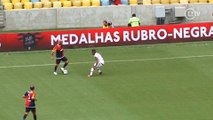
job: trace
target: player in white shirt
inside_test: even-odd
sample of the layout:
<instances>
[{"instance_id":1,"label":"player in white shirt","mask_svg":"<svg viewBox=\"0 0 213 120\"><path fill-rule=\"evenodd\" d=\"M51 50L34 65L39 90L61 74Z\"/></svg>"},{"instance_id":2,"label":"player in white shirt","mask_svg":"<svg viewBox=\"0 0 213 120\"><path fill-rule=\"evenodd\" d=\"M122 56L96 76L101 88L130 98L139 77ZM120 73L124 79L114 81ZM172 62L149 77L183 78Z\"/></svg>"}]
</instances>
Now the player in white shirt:
<instances>
[{"instance_id":1,"label":"player in white shirt","mask_svg":"<svg viewBox=\"0 0 213 120\"><path fill-rule=\"evenodd\" d=\"M101 75L102 75L101 67L104 65L104 60L101 54L95 51L97 50L93 49L92 50L92 55L95 57L96 61L90 71L90 75L89 73L88 77L92 77L93 75L94 70L96 70L97 68L97 70L100 76Z\"/></svg>"}]
</instances>

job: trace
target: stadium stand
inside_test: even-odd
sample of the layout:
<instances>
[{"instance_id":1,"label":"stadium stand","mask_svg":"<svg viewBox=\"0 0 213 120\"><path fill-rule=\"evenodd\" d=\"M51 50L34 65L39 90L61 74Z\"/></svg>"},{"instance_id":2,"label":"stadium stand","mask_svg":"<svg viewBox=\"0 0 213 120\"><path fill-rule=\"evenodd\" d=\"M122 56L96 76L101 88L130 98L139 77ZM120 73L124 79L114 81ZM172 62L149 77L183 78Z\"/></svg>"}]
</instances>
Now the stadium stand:
<instances>
[{"instance_id":1,"label":"stadium stand","mask_svg":"<svg viewBox=\"0 0 213 120\"><path fill-rule=\"evenodd\" d=\"M43 3L43 8L51 8L52 7L52 3L48 1L44 2Z\"/></svg>"},{"instance_id":2,"label":"stadium stand","mask_svg":"<svg viewBox=\"0 0 213 120\"><path fill-rule=\"evenodd\" d=\"M199 0L199 3L208 3L208 0Z\"/></svg>"},{"instance_id":3,"label":"stadium stand","mask_svg":"<svg viewBox=\"0 0 213 120\"><path fill-rule=\"evenodd\" d=\"M5 9L6 10L21 9L44 8L54 8L67 7L71 7L71 6L76 7L80 7L99 6L106 6L110 5L110 0L3 0L0 2L4 5ZM201 3L213 3L213 0L121 0L121 4L124 5L136 5L141 4L145 5L164 4L182 4Z\"/></svg>"},{"instance_id":4,"label":"stadium stand","mask_svg":"<svg viewBox=\"0 0 213 120\"><path fill-rule=\"evenodd\" d=\"M91 4L90 0L82 0L82 6L87 7L87 6L91 6Z\"/></svg>"},{"instance_id":5,"label":"stadium stand","mask_svg":"<svg viewBox=\"0 0 213 120\"><path fill-rule=\"evenodd\" d=\"M48 0L53 3L54 2L59 1L57 0Z\"/></svg>"},{"instance_id":6,"label":"stadium stand","mask_svg":"<svg viewBox=\"0 0 213 120\"><path fill-rule=\"evenodd\" d=\"M81 5L81 1L79 0L73 0L73 6L76 7L80 7Z\"/></svg>"},{"instance_id":7,"label":"stadium stand","mask_svg":"<svg viewBox=\"0 0 213 120\"><path fill-rule=\"evenodd\" d=\"M49 2L49 0L40 0L40 2L45 3L45 2Z\"/></svg>"},{"instance_id":8,"label":"stadium stand","mask_svg":"<svg viewBox=\"0 0 213 120\"><path fill-rule=\"evenodd\" d=\"M4 3L4 6L5 10L12 10L13 8L13 4L11 3Z\"/></svg>"},{"instance_id":9,"label":"stadium stand","mask_svg":"<svg viewBox=\"0 0 213 120\"><path fill-rule=\"evenodd\" d=\"M136 0L129 0L129 5L138 5L138 1Z\"/></svg>"},{"instance_id":10,"label":"stadium stand","mask_svg":"<svg viewBox=\"0 0 213 120\"><path fill-rule=\"evenodd\" d=\"M30 2L30 0L21 0L21 3L25 4L23 3L27 2Z\"/></svg>"},{"instance_id":11,"label":"stadium stand","mask_svg":"<svg viewBox=\"0 0 213 120\"><path fill-rule=\"evenodd\" d=\"M32 9L33 4L31 3L33 2L24 2L24 9Z\"/></svg>"},{"instance_id":12,"label":"stadium stand","mask_svg":"<svg viewBox=\"0 0 213 120\"><path fill-rule=\"evenodd\" d=\"M63 2L63 7L71 7L72 3L71 1L63 1L62 4Z\"/></svg>"},{"instance_id":13,"label":"stadium stand","mask_svg":"<svg viewBox=\"0 0 213 120\"><path fill-rule=\"evenodd\" d=\"M189 1L187 0L180 0L180 4L188 4Z\"/></svg>"},{"instance_id":14,"label":"stadium stand","mask_svg":"<svg viewBox=\"0 0 213 120\"><path fill-rule=\"evenodd\" d=\"M129 5L128 0L121 0L121 4L124 5L128 5L128 3Z\"/></svg>"},{"instance_id":15,"label":"stadium stand","mask_svg":"<svg viewBox=\"0 0 213 120\"><path fill-rule=\"evenodd\" d=\"M10 0L2 0L2 4L4 5L6 3L10 3Z\"/></svg>"},{"instance_id":16,"label":"stadium stand","mask_svg":"<svg viewBox=\"0 0 213 120\"><path fill-rule=\"evenodd\" d=\"M93 0L91 1L92 5L93 6L100 6L101 4L100 0Z\"/></svg>"},{"instance_id":17,"label":"stadium stand","mask_svg":"<svg viewBox=\"0 0 213 120\"><path fill-rule=\"evenodd\" d=\"M32 8L42 8L42 2L35 2L33 5L35 6Z\"/></svg>"},{"instance_id":18,"label":"stadium stand","mask_svg":"<svg viewBox=\"0 0 213 120\"><path fill-rule=\"evenodd\" d=\"M143 0L143 5L151 5L151 0Z\"/></svg>"},{"instance_id":19,"label":"stadium stand","mask_svg":"<svg viewBox=\"0 0 213 120\"><path fill-rule=\"evenodd\" d=\"M189 0L189 3L198 3L198 0Z\"/></svg>"},{"instance_id":20,"label":"stadium stand","mask_svg":"<svg viewBox=\"0 0 213 120\"><path fill-rule=\"evenodd\" d=\"M13 4L14 6L15 11L17 9L23 9L23 4L19 2Z\"/></svg>"},{"instance_id":21,"label":"stadium stand","mask_svg":"<svg viewBox=\"0 0 213 120\"><path fill-rule=\"evenodd\" d=\"M18 3L22 2L19 0L12 0L12 4Z\"/></svg>"},{"instance_id":22,"label":"stadium stand","mask_svg":"<svg viewBox=\"0 0 213 120\"><path fill-rule=\"evenodd\" d=\"M110 1L108 0L101 0L101 4L102 6L106 6L110 5Z\"/></svg>"},{"instance_id":23,"label":"stadium stand","mask_svg":"<svg viewBox=\"0 0 213 120\"><path fill-rule=\"evenodd\" d=\"M169 4L171 2L168 0L161 0L161 4Z\"/></svg>"},{"instance_id":24,"label":"stadium stand","mask_svg":"<svg viewBox=\"0 0 213 120\"><path fill-rule=\"evenodd\" d=\"M152 0L151 3L154 4L160 4L160 0Z\"/></svg>"},{"instance_id":25,"label":"stadium stand","mask_svg":"<svg viewBox=\"0 0 213 120\"><path fill-rule=\"evenodd\" d=\"M53 8L58 8L62 7L62 3L60 1L56 1L54 2L53 3Z\"/></svg>"},{"instance_id":26,"label":"stadium stand","mask_svg":"<svg viewBox=\"0 0 213 120\"><path fill-rule=\"evenodd\" d=\"M31 1L33 4L37 2L41 2L38 0L31 0Z\"/></svg>"},{"instance_id":27,"label":"stadium stand","mask_svg":"<svg viewBox=\"0 0 213 120\"><path fill-rule=\"evenodd\" d=\"M181 2L178 0L170 0L170 4L179 4Z\"/></svg>"}]
</instances>

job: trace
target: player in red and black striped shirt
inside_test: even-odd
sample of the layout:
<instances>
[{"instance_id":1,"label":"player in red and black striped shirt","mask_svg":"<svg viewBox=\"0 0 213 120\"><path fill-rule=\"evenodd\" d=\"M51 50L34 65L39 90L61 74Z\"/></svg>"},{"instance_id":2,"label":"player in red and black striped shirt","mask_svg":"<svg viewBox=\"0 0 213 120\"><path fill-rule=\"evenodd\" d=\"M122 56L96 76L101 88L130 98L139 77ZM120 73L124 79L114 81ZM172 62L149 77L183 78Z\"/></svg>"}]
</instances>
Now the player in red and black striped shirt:
<instances>
[{"instance_id":1,"label":"player in red and black striped shirt","mask_svg":"<svg viewBox=\"0 0 213 120\"><path fill-rule=\"evenodd\" d=\"M36 107L35 103L36 99L36 94L34 90L35 88L32 84L30 87L30 90L26 92L23 96L24 99L25 97L26 103L25 101L26 108L25 113L23 117L23 120L27 120L26 119L30 111L34 114L33 115L34 120L37 120L36 111Z\"/></svg>"},{"instance_id":2,"label":"player in red and black striped shirt","mask_svg":"<svg viewBox=\"0 0 213 120\"><path fill-rule=\"evenodd\" d=\"M51 53L52 60L54 57L53 58L55 52L56 54L56 63L54 69L54 75L57 75L57 69L61 61L65 62L63 68L62 66L61 70L65 75L67 73L67 69L66 71L65 68L68 64L68 60L64 55L64 50L62 46L63 41L61 40L59 40L57 45L55 45Z\"/></svg>"}]
</instances>

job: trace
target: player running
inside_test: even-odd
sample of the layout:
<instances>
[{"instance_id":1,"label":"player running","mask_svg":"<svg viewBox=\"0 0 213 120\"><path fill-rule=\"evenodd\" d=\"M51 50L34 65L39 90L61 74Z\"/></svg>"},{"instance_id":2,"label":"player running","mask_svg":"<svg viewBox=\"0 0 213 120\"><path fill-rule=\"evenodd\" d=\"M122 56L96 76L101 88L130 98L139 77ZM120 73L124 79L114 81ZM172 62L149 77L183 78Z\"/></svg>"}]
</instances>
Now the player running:
<instances>
[{"instance_id":1,"label":"player running","mask_svg":"<svg viewBox=\"0 0 213 120\"><path fill-rule=\"evenodd\" d=\"M61 71L64 73L62 74L67 74L67 70L65 70L65 68L68 64L68 60L64 55L64 51L62 47L62 45L63 41L61 40L59 40L57 45L55 45L51 53L52 60L54 57L53 58L55 52L56 54L56 63L54 69L54 75L57 75L57 69L61 61L65 62L64 63L63 68L62 66Z\"/></svg>"},{"instance_id":2,"label":"player running","mask_svg":"<svg viewBox=\"0 0 213 120\"><path fill-rule=\"evenodd\" d=\"M88 77L92 77L93 75L93 71L97 69L97 70L100 76L101 75L102 75L101 67L104 65L104 60L101 54L95 51L97 50L93 49L92 50L92 55L95 57L96 61L90 71L90 75L89 73Z\"/></svg>"},{"instance_id":3,"label":"player running","mask_svg":"<svg viewBox=\"0 0 213 120\"><path fill-rule=\"evenodd\" d=\"M30 87L30 90L26 92L23 96L23 98L27 99L26 100L26 104L25 102L26 106L26 108L25 113L23 117L23 120L26 120L27 117L29 112L31 111L33 114L33 116L34 120L37 120L36 111L36 107L35 103L36 99L36 94L34 90L35 88L32 84Z\"/></svg>"}]
</instances>

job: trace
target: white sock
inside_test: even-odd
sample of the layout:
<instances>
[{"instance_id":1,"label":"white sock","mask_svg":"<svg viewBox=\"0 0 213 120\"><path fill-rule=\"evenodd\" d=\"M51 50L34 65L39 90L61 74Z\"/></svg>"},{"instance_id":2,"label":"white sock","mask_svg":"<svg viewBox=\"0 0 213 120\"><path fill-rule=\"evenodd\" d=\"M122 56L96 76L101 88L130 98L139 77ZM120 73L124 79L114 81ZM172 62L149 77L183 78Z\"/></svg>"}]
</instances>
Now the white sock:
<instances>
[{"instance_id":1,"label":"white sock","mask_svg":"<svg viewBox=\"0 0 213 120\"><path fill-rule=\"evenodd\" d=\"M94 75L93 74L94 69L92 67L90 71L90 76Z\"/></svg>"},{"instance_id":2,"label":"white sock","mask_svg":"<svg viewBox=\"0 0 213 120\"><path fill-rule=\"evenodd\" d=\"M98 69L99 74L101 71L101 69Z\"/></svg>"}]
</instances>

